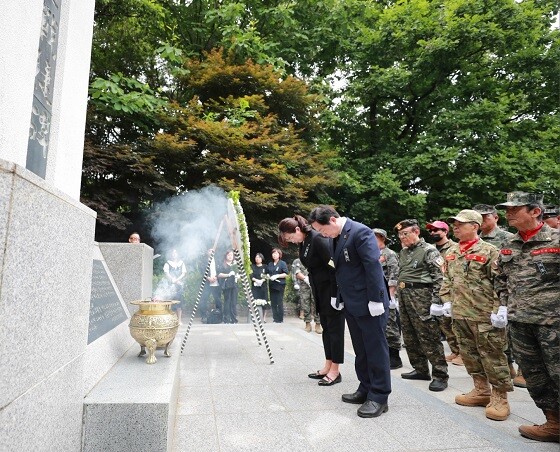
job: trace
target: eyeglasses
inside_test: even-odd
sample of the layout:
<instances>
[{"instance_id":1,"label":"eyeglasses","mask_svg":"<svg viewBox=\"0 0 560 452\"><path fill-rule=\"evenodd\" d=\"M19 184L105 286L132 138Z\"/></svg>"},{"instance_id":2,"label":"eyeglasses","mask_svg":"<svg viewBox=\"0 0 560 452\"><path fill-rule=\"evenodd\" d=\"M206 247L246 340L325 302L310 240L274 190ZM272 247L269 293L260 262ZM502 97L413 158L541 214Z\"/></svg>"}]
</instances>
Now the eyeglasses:
<instances>
[{"instance_id":1,"label":"eyeglasses","mask_svg":"<svg viewBox=\"0 0 560 452\"><path fill-rule=\"evenodd\" d=\"M399 238L403 238L408 237L411 233L412 235L412 231L402 231L404 232L399 232L398 235Z\"/></svg>"}]
</instances>

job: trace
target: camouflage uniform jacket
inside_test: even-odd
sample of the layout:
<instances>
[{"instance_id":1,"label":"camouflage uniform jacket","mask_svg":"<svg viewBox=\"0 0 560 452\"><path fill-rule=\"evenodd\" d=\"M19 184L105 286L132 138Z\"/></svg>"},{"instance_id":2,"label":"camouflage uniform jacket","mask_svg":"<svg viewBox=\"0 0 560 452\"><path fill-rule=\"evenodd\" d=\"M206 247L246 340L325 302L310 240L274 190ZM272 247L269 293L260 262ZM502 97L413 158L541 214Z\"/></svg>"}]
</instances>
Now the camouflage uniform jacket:
<instances>
[{"instance_id":1,"label":"camouflage uniform jacket","mask_svg":"<svg viewBox=\"0 0 560 452\"><path fill-rule=\"evenodd\" d=\"M427 243L421 238L418 242L410 247L406 247L401 250L399 254L399 282L404 282L432 284L432 303L441 304L439 293L443 277L441 269L443 263L443 259L435 246Z\"/></svg>"},{"instance_id":2,"label":"camouflage uniform jacket","mask_svg":"<svg viewBox=\"0 0 560 452\"><path fill-rule=\"evenodd\" d=\"M517 322L542 325L551 325L560 326L560 304L559 300L560 286L560 232L544 224L539 232L525 243L518 233L500 250L498 262L499 273L495 279L494 287L502 305L508 305L508 319Z\"/></svg>"},{"instance_id":3,"label":"camouflage uniform jacket","mask_svg":"<svg viewBox=\"0 0 560 452\"><path fill-rule=\"evenodd\" d=\"M486 235L482 232L480 236L484 241L493 245L499 249L501 249L506 242L513 238L514 234L503 229L498 227L497 227L492 231Z\"/></svg>"},{"instance_id":4,"label":"camouflage uniform jacket","mask_svg":"<svg viewBox=\"0 0 560 452\"><path fill-rule=\"evenodd\" d=\"M383 271L384 275L387 280L389 287L396 287L398 280L399 265L398 256L396 252L386 247L380 250L381 255L379 260L382 266Z\"/></svg>"},{"instance_id":5,"label":"camouflage uniform jacket","mask_svg":"<svg viewBox=\"0 0 560 452\"><path fill-rule=\"evenodd\" d=\"M490 324L490 315L492 311L496 312L501 303L495 294L493 286L494 279L497 274L498 249L494 246L481 240L476 243L464 254L460 253L459 244L454 244L448 251L445 257L443 282L440 291L440 297L443 302L452 302L452 314L454 319L465 319Z\"/></svg>"},{"instance_id":6,"label":"camouflage uniform jacket","mask_svg":"<svg viewBox=\"0 0 560 452\"><path fill-rule=\"evenodd\" d=\"M305 276L309 275L308 271L299 258L295 258L292 264L292 270L291 275L294 282L294 284L299 284L304 282L296 277L297 273L301 273Z\"/></svg>"},{"instance_id":7,"label":"camouflage uniform jacket","mask_svg":"<svg viewBox=\"0 0 560 452\"><path fill-rule=\"evenodd\" d=\"M436 247L443 259L445 257L449 250L451 246L456 244L457 243L452 240L448 240L445 244L440 247L440 249L437 245Z\"/></svg>"}]
</instances>

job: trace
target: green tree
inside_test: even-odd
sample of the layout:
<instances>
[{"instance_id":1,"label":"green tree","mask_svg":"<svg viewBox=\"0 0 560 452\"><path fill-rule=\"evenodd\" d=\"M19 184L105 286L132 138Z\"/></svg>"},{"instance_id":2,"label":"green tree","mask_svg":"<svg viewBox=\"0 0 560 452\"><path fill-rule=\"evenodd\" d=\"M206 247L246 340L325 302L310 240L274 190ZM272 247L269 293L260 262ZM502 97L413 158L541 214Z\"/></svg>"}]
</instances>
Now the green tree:
<instances>
[{"instance_id":1,"label":"green tree","mask_svg":"<svg viewBox=\"0 0 560 452\"><path fill-rule=\"evenodd\" d=\"M389 227L408 215L428 219L480 202L496 203L502 200L504 192L519 189L544 191L550 201L557 199L560 179L558 138L559 134L560 82L559 76L560 43L558 30L551 28L552 2L515 2L510 0L476 1L451 0L443 1L412 0L394 3L358 1L346 2L336 14L342 21L352 24L348 34L341 40L345 60L350 61L345 72L348 83L331 129L333 141L341 143L341 168L352 167L347 176L351 181L337 193L343 210L371 223L381 223Z\"/></svg>"}]
</instances>

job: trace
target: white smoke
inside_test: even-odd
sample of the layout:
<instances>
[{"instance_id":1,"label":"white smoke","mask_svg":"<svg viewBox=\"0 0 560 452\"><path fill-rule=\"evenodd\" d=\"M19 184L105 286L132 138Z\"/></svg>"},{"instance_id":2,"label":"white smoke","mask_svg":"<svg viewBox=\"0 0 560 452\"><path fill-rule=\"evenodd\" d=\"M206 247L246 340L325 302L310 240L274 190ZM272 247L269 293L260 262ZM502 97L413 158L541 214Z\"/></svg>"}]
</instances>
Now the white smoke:
<instances>
[{"instance_id":1,"label":"white smoke","mask_svg":"<svg viewBox=\"0 0 560 452\"><path fill-rule=\"evenodd\" d=\"M198 265L206 253L215 243L220 225L227 212L228 198L223 190L213 185L199 190L190 191L172 198L155 206L152 216L152 234L157 252L161 253L163 263L167 260L172 250L177 250L180 259L184 261L188 272ZM215 257L216 262L220 262L226 249L231 247L226 224L220 234ZM155 297L163 297L161 283L154 292Z\"/></svg>"}]
</instances>

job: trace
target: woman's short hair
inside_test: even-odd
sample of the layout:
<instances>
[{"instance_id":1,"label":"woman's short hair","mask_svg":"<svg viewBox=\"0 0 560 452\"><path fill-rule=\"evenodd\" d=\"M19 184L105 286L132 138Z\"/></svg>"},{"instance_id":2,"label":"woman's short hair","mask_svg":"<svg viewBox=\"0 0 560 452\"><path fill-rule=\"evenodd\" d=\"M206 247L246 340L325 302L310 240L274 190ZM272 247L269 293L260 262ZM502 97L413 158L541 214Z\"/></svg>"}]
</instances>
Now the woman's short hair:
<instances>
[{"instance_id":1,"label":"woman's short hair","mask_svg":"<svg viewBox=\"0 0 560 452\"><path fill-rule=\"evenodd\" d=\"M275 251L276 252L279 254L279 258L281 259L283 255L283 253L281 249L277 248L273 248L271 252L272 255Z\"/></svg>"}]
</instances>

